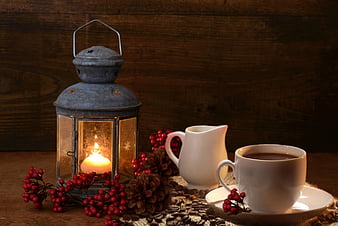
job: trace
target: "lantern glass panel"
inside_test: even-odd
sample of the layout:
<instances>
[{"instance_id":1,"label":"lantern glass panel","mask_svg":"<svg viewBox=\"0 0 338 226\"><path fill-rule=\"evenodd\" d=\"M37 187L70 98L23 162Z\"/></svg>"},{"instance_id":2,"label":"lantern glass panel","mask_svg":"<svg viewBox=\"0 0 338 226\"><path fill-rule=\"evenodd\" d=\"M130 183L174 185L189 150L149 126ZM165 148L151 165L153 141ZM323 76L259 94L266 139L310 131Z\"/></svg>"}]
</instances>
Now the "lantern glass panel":
<instances>
[{"instance_id":1,"label":"lantern glass panel","mask_svg":"<svg viewBox=\"0 0 338 226\"><path fill-rule=\"evenodd\" d=\"M73 126L73 119L69 117L62 115L57 115L57 142L58 140L57 147L57 178L60 179L58 178L70 179L72 176L72 164L73 159L71 154L73 150L72 148Z\"/></svg>"},{"instance_id":2,"label":"lantern glass panel","mask_svg":"<svg viewBox=\"0 0 338 226\"><path fill-rule=\"evenodd\" d=\"M121 119L119 121L119 147L118 151L119 155L118 162L119 160L119 172L122 176L125 175L132 175L133 171L133 169L131 165L132 160L136 158L136 148L137 136L136 132L137 122L136 116L131 118Z\"/></svg>"},{"instance_id":3,"label":"lantern glass panel","mask_svg":"<svg viewBox=\"0 0 338 226\"><path fill-rule=\"evenodd\" d=\"M78 172L83 173L88 173L95 172L99 174L106 172L112 171L112 153L114 130L114 121L96 120L87 120L79 120L78 123Z\"/></svg>"}]
</instances>

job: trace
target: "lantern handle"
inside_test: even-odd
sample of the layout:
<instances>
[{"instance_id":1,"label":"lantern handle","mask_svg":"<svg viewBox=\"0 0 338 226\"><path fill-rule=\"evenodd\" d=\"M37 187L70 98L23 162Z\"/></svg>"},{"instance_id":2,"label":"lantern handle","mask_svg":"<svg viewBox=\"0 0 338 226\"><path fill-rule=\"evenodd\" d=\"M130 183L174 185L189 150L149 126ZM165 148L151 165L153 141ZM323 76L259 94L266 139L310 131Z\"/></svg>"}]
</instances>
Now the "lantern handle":
<instances>
[{"instance_id":1,"label":"lantern handle","mask_svg":"<svg viewBox=\"0 0 338 226\"><path fill-rule=\"evenodd\" d=\"M74 59L76 56L76 32L92 23L97 22L102 24L103 25L116 33L118 40L119 50L121 57L122 55L122 47L120 33L115 29L103 22L97 19L94 19L77 28L73 33L73 53Z\"/></svg>"}]
</instances>

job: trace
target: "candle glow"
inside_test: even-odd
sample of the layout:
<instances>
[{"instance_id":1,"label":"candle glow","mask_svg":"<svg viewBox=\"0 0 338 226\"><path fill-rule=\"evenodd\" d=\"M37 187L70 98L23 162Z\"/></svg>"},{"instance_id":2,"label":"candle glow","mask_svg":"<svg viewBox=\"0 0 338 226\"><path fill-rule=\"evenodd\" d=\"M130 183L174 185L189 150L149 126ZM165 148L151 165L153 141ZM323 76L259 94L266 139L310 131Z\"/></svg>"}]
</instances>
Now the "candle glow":
<instances>
[{"instance_id":1,"label":"candle glow","mask_svg":"<svg viewBox=\"0 0 338 226\"><path fill-rule=\"evenodd\" d=\"M103 156L100 154L99 145L95 142L94 146L94 150L92 150L92 153L82 162L81 167L80 166L82 172L87 173L95 172L98 174L103 174L103 173L111 171L111 161L107 158Z\"/></svg>"}]
</instances>

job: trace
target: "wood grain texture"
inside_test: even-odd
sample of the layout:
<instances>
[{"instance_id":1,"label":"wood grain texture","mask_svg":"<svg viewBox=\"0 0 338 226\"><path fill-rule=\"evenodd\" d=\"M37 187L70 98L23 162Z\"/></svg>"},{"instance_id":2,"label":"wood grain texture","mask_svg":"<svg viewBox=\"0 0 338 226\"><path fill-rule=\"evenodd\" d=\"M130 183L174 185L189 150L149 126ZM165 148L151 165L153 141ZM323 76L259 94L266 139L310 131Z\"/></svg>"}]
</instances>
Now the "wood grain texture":
<instances>
[{"instance_id":1,"label":"wood grain texture","mask_svg":"<svg viewBox=\"0 0 338 226\"><path fill-rule=\"evenodd\" d=\"M149 149L148 136L159 129L183 130L187 126L198 124L228 124L227 147L229 152L242 145L257 143L282 143L300 146L309 151L318 152L326 151L337 152L338 108L338 4L336 0L304 1L213 0L147 1L126 0L122 1L36 0L0 1L0 150L55 150L56 118L53 103L62 90L78 81L72 62L72 32L78 27L91 19L98 18L119 30L122 37L124 65L117 82L133 90L143 103L140 116L140 147L142 151ZM102 45L116 49L116 39L113 33L101 26L95 24L79 32L77 41L79 50L95 45Z\"/></svg>"}]
</instances>

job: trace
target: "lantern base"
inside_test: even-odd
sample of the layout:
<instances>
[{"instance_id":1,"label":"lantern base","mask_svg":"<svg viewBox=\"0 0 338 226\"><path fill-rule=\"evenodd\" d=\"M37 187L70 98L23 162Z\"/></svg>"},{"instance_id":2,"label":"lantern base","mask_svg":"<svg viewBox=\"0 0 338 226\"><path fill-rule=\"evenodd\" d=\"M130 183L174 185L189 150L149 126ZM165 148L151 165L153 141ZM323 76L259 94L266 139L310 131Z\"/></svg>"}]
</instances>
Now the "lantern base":
<instances>
[{"instance_id":1,"label":"lantern base","mask_svg":"<svg viewBox=\"0 0 338 226\"><path fill-rule=\"evenodd\" d=\"M103 190L107 191L110 189L106 187L102 187L101 184L94 184L88 189L87 193L86 193L81 190L76 188L69 192L72 195L81 199L85 199L89 196L97 195L99 190ZM63 186L58 182L57 181L56 186L57 188Z\"/></svg>"}]
</instances>

